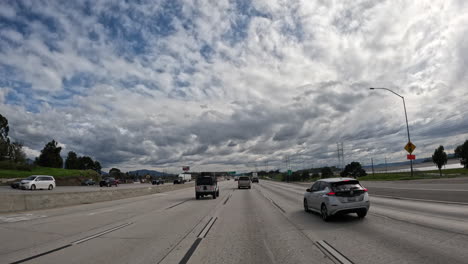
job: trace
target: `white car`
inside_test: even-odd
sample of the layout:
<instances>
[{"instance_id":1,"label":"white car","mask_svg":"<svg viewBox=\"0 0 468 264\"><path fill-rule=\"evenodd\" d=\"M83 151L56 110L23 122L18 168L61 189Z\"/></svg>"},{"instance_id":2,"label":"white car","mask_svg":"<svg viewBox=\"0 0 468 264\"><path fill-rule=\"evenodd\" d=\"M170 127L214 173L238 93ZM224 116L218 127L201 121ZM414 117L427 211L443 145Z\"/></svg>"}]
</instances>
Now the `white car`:
<instances>
[{"instance_id":1,"label":"white car","mask_svg":"<svg viewBox=\"0 0 468 264\"><path fill-rule=\"evenodd\" d=\"M361 185L358 180L351 178L330 178L326 179L322 179L314 183L311 188L305 191L303 203L305 212L314 211L320 213L323 220L327 221L331 216L340 214L357 213L359 218L364 218L370 208L370 204L368 190Z\"/></svg>"},{"instance_id":2,"label":"white car","mask_svg":"<svg viewBox=\"0 0 468 264\"><path fill-rule=\"evenodd\" d=\"M56 186L56 185L54 177L46 175L34 175L30 176L25 179L21 180L19 188L22 189L33 190L40 189L44 189L53 190Z\"/></svg>"}]
</instances>

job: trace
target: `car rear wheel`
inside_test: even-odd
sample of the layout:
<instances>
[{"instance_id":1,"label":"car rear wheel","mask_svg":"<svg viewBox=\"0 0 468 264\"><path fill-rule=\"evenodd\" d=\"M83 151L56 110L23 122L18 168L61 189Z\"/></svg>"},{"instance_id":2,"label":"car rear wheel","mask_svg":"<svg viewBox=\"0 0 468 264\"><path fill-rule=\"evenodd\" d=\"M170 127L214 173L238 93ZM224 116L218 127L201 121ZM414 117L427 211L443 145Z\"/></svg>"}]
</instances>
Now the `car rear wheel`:
<instances>
[{"instance_id":1,"label":"car rear wheel","mask_svg":"<svg viewBox=\"0 0 468 264\"><path fill-rule=\"evenodd\" d=\"M200 195L196 194L196 199L199 200L200 199Z\"/></svg>"},{"instance_id":2,"label":"car rear wheel","mask_svg":"<svg viewBox=\"0 0 468 264\"><path fill-rule=\"evenodd\" d=\"M325 204L322 204L321 209L321 216L324 221L328 221L330 217L328 214L328 210Z\"/></svg>"},{"instance_id":3,"label":"car rear wheel","mask_svg":"<svg viewBox=\"0 0 468 264\"><path fill-rule=\"evenodd\" d=\"M216 193L214 193L212 195L214 200L215 198L216 200Z\"/></svg>"},{"instance_id":4,"label":"car rear wheel","mask_svg":"<svg viewBox=\"0 0 468 264\"><path fill-rule=\"evenodd\" d=\"M48 190L53 190L53 185L49 185Z\"/></svg>"},{"instance_id":5,"label":"car rear wheel","mask_svg":"<svg viewBox=\"0 0 468 264\"><path fill-rule=\"evenodd\" d=\"M36 186L34 185L33 185L29 188L32 190L36 190Z\"/></svg>"},{"instance_id":6,"label":"car rear wheel","mask_svg":"<svg viewBox=\"0 0 468 264\"><path fill-rule=\"evenodd\" d=\"M219 197L219 189L216 193L216 196Z\"/></svg>"},{"instance_id":7,"label":"car rear wheel","mask_svg":"<svg viewBox=\"0 0 468 264\"><path fill-rule=\"evenodd\" d=\"M358 210L357 214L359 218L364 218L367 214L367 210L365 209L363 209L359 211Z\"/></svg>"},{"instance_id":8,"label":"car rear wheel","mask_svg":"<svg viewBox=\"0 0 468 264\"><path fill-rule=\"evenodd\" d=\"M306 199L305 198L303 203L304 205L304 211L306 212L310 212L310 210L308 206L308 204Z\"/></svg>"}]
</instances>

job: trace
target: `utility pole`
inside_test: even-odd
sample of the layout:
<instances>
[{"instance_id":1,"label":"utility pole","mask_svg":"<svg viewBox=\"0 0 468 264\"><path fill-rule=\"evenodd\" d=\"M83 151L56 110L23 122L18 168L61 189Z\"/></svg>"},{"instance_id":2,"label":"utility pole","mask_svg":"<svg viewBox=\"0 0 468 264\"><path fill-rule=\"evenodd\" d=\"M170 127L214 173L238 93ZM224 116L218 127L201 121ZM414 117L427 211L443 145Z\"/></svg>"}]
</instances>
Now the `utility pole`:
<instances>
[{"instance_id":1,"label":"utility pole","mask_svg":"<svg viewBox=\"0 0 468 264\"><path fill-rule=\"evenodd\" d=\"M339 142L338 144L337 142L337 148L338 162L338 166L336 166L342 170L343 170L344 166L344 145L343 147L344 143L343 142Z\"/></svg>"},{"instance_id":2,"label":"utility pole","mask_svg":"<svg viewBox=\"0 0 468 264\"><path fill-rule=\"evenodd\" d=\"M405 101L404 97L397 93L387 88L377 88L371 87L370 90L380 89L382 90L386 90L396 95L402 99L404 108L406 123L407 131L408 143L410 143L411 142L409 129L407 113L405 102ZM413 163L412 159L410 159L411 175L412 178L413 176ZM410 155L412 153L411 151Z\"/></svg>"}]
</instances>

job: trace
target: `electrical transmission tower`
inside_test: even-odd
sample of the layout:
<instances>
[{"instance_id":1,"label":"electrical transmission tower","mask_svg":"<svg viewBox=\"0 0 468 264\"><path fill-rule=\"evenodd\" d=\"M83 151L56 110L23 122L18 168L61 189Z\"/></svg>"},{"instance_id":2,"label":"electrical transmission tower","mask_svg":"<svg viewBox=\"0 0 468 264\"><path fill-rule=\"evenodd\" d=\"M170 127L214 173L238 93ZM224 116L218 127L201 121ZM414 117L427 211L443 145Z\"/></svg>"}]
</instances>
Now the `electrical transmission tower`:
<instances>
[{"instance_id":1,"label":"electrical transmission tower","mask_svg":"<svg viewBox=\"0 0 468 264\"><path fill-rule=\"evenodd\" d=\"M338 168L343 169L344 169L344 163L345 165L344 156L344 144L343 142L340 142L338 143L337 144L338 163Z\"/></svg>"}]
</instances>

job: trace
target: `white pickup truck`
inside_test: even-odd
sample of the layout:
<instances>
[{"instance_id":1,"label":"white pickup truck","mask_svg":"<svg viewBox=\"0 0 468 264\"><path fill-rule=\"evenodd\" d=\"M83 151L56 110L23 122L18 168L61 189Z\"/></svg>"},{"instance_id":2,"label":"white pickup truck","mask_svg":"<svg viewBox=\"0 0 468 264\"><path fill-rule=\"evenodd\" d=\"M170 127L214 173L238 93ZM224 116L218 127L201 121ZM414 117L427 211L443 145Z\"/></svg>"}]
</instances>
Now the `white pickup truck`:
<instances>
[{"instance_id":1,"label":"white pickup truck","mask_svg":"<svg viewBox=\"0 0 468 264\"><path fill-rule=\"evenodd\" d=\"M192 177L191 178L191 174L187 174L183 173L185 174L179 174L177 178L175 179L173 183L176 184L182 184L188 181L191 181Z\"/></svg>"}]
</instances>

